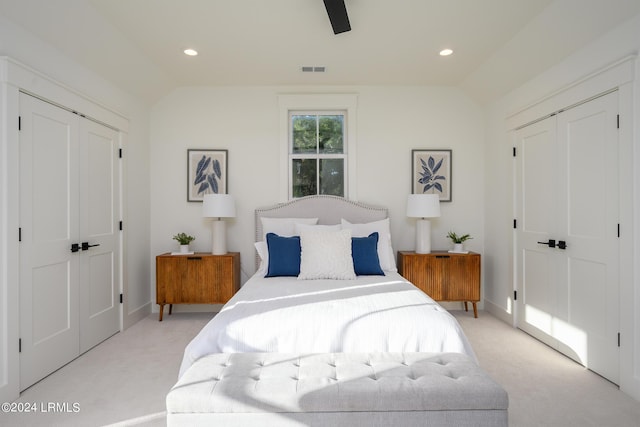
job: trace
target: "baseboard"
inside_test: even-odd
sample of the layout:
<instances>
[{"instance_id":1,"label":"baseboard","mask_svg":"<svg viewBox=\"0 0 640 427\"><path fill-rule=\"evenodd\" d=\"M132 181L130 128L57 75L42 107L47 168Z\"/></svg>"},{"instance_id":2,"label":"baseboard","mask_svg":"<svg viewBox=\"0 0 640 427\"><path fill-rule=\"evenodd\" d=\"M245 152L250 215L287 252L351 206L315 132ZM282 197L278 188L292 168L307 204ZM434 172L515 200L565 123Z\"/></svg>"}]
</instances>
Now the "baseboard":
<instances>
[{"instance_id":1,"label":"baseboard","mask_svg":"<svg viewBox=\"0 0 640 427\"><path fill-rule=\"evenodd\" d=\"M510 313L505 309L490 301L486 300L484 302L484 310L490 313L499 319L508 324L515 327L515 320L512 313Z\"/></svg>"},{"instance_id":2,"label":"baseboard","mask_svg":"<svg viewBox=\"0 0 640 427\"><path fill-rule=\"evenodd\" d=\"M151 313L151 302L149 302L128 313L123 314L122 330L124 330L141 320L147 316Z\"/></svg>"}]
</instances>

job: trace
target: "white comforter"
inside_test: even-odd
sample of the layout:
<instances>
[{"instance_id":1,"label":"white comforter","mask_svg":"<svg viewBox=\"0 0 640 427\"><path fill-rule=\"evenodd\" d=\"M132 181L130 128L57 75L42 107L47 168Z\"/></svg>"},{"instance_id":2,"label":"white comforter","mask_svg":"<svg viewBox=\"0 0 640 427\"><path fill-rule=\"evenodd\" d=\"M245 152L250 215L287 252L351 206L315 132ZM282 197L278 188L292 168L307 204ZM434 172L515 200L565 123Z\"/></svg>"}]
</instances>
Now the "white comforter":
<instances>
[{"instance_id":1,"label":"white comforter","mask_svg":"<svg viewBox=\"0 0 640 427\"><path fill-rule=\"evenodd\" d=\"M360 276L355 280L298 280L294 277L263 278L255 274L186 347L180 370L180 377L195 360L212 353L267 352L290 353L363 352L449 352L464 353L477 360L472 349L456 319L429 297L396 273L387 272L387 276Z\"/></svg>"}]
</instances>

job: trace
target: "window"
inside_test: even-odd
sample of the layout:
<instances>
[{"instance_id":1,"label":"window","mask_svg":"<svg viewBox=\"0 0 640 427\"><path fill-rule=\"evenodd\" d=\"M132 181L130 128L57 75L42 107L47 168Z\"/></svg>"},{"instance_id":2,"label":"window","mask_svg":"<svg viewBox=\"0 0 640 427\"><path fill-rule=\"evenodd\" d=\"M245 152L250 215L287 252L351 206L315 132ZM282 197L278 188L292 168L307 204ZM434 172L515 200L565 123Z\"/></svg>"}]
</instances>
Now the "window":
<instances>
[{"instance_id":1,"label":"window","mask_svg":"<svg viewBox=\"0 0 640 427\"><path fill-rule=\"evenodd\" d=\"M356 121L357 113L356 108L357 94L288 94L278 96L280 115L280 148L281 162L280 173L281 197L282 201L309 195L322 194L335 195L357 200L355 173Z\"/></svg>"},{"instance_id":2,"label":"window","mask_svg":"<svg viewBox=\"0 0 640 427\"><path fill-rule=\"evenodd\" d=\"M345 140L345 111L327 112L303 111L294 111L289 113L290 138L289 153L290 187L290 198L296 198L310 195L323 194L345 197L345 163L346 159Z\"/></svg>"}]
</instances>

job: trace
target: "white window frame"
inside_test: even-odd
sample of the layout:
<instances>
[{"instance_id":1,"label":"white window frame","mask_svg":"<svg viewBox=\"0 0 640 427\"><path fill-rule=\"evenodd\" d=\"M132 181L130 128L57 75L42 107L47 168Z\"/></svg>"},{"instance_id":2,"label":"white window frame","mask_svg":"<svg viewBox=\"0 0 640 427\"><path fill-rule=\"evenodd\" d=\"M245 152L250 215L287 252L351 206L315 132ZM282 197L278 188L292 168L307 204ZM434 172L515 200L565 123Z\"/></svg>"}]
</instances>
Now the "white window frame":
<instances>
[{"instance_id":1,"label":"white window frame","mask_svg":"<svg viewBox=\"0 0 640 427\"><path fill-rule=\"evenodd\" d=\"M280 123L280 201L286 201L291 199L292 187L291 178L290 133L290 112L299 111L314 111L319 112L340 111L345 113L344 150L346 155L345 168L345 198L357 201L356 169L357 94L289 94L278 96Z\"/></svg>"},{"instance_id":2,"label":"white window frame","mask_svg":"<svg viewBox=\"0 0 640 427\"><path fill-rule=\"evenodd\" d=\"M325 159L342 159L344 168L343 179L343 195L347 196L349 187L348 182L348 139L346 131L348 127L348 118L346 110L334 110L330 111L326 110L289 110L289 119L288 166L289 167L288 178L289 182L288 187L288 198L293 199L293 184L292 180L293 174L293 159L309 159L319 161ZM328 154L319 152L319 147L316 145L316 151L312 153L293 153L293 133L292 118L297 115L302 116L306 115L318 117L323 116L343 116L343 148L342 153L336 153ZM320 192L320 183L321 175L319 170L320 164L316 162L316 189ZM316 128L316 140L317 142L319 128Z\"/></svg>"}]
</instances>

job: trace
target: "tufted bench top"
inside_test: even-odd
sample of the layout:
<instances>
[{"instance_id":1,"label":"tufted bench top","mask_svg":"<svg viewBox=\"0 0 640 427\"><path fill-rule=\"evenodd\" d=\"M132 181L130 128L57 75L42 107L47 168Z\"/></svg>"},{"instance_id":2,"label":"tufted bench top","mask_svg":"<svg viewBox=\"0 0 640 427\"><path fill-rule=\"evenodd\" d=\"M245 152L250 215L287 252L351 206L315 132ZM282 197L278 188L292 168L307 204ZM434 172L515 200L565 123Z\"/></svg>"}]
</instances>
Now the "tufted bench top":
<instances>
[{"instance_id":1,"label":"tufted bench top","mask_svg":"<svg viewBox=\"0 0 640 427\"><path fill-rule=\"evenodd\" d=\"M304 354L257 353L219 353L204 357L194 363L171 390L166 400L168 414L184 413L329 412L442 411L502 411L506 414L508 403L507 393L478 366L465 355L453 353L338 353Z\"/></svg>"}]
</instances>

